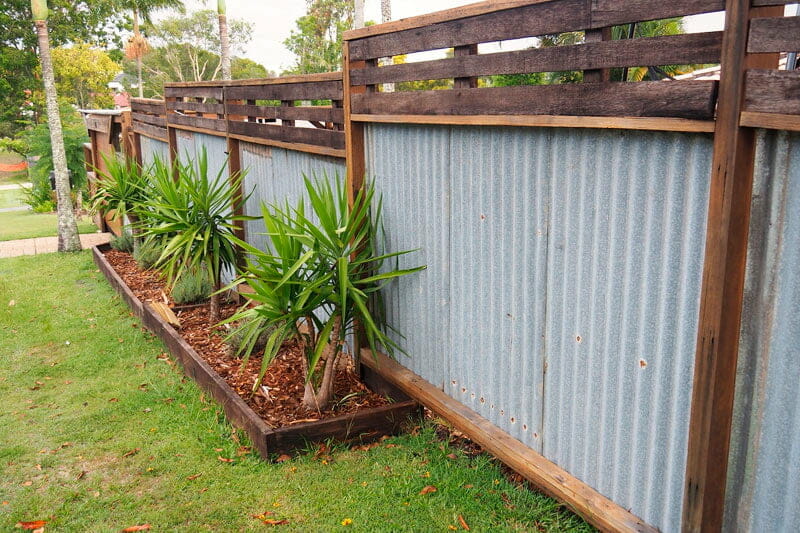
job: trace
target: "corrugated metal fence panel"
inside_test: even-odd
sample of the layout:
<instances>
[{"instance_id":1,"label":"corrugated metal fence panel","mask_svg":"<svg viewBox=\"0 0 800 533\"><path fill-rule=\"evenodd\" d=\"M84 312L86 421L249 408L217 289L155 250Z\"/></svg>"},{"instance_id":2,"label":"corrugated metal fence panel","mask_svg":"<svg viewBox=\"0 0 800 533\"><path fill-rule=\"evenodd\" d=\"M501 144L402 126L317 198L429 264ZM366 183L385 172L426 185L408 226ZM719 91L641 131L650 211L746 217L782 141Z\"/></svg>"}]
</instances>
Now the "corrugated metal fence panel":
<instances>
[{"instance_id":1,"label":"corrugated metal fence panel","mask_svg":"<svg viewBox=\"0 0 800 533\"><path fill-rule=\"evenodd\" d=\"M442 349L448 356L446 392L526 444L541 452L543 371L547 253L547 227L551 181L558 164L549 130L521 128L453 128L451 147L450 285L451 297L450 315L451 345Z\"/></svg>"},{"instance_id":2,"label":"corrugated metal fence panel","mask_svg":"<svg viewBox=\"0 0 800 533\"><path fill-rule=\"evenodd\" d=\"M195 136L196 134L192 132L183 130L177 130L176 134L177 156L180 161L194 160L197 154L196 149Z\"/></svg>"},{"instance_id":3,"label":"corrugated metal fence panel","mask_svg":"<svg viewBox=\"0 0 800 533\"><path fill-rule=\"evenodd\" d=\"M759 131L743 316L726 512L725 531L795 531L800 521L800 396L797 391L800 380L800 254L800 133Z\"/></svg>"},{"instance_id":4,"label":"corrugated metal fence panel","mask_svg":"<svg viewBox=\"0 0 800 533\"><path fill-rule=\"evenodd\" d=\"M376 189L383 199L383 223L386 230L385 247L387 251L420 250L399 259L400 268L428 265L425 271L393 281L384 293L388 322L407 338L394 335L394 339L411 357L398 354L400 362L437 387L443 387L448 375L446 366L452 346L449 328L450 296L450 149L451 137L449 128L439 127L368 125L365 137L368 178L375 180Z\"/></svg>"},{"instance_id":5,"label":"corrugated metal fence panel","mask_svg":"<svg viewBox=\"0 0 800 533\"><path fill-rule=\"evenodd\" d=\"M560 129L371 125L367 126L367 169L383 194L389 250L422 248L402 265L427 264L429 270L394 283L386 293L390 323L407 335L404 345L413 358L401 360L407 367L578 477L664 531L679 530L708 198L712 143L709 135Z\"/></svg>"},{"instance_id":6,"label":"corrugated metal fence panel","mask_svg":"<svg viewBox=\"0 0 800 533\"><path fill-rule=\"evenodd\" d=\"M161 159L162 162L169 162L169 147L167 143L139 135L142 153L142 163L145 165L151 164L157 157Z\"/></svg>"},{"instance_id":7,"label":"corrugated metal fence panel","mask_svg":"<svg viewBox=\"0 0 800 533\"><path fill-rule=\"evenodd\" d=\"M305 197L304 175L310 178L327 176L333 180L337 175L344 181L346 170L344 160L297 151L242 142L241 167L245 172L245 187L247 192L254 191L245 206L245 214L252 216L261 216L261 202L268 204L277 203L282 205L288 200L293 207L301 197ZM267 239L263 234L265 230L262 220L246 221L245 230L248 242L262 250L266 249ZM307 204L307 214L310 214L310 206Z\"/></svg>"},{"instance_id":8,"label":"corrugated metal fence panel","mask_svg":"<svg viewBox=\"0 0 800 533\"><path fill-rule=\"evenodd\" d=\"M697 333L713 141L708 136L664 133L556 130L551 141L559 164L552 177L547 300L544 455L649 523L665 531L679 531L695 347Z\"/></svg>"},{"instance_id":9,"label":"corrugated metal fence panel","mask_svg":"<svg viewBox=\"0 0 800 533\"><path fill-rule=\"evenodd\" d=\"M209 178L213 179L221 172L226 179L228 174L227 164L228 162L227 145L227 141L225 137L214 136L200 133L194 133L195 149L196 156L200 156L204 147L206 151L208 162L208 170Z\"/></svg>"}]
</instances>

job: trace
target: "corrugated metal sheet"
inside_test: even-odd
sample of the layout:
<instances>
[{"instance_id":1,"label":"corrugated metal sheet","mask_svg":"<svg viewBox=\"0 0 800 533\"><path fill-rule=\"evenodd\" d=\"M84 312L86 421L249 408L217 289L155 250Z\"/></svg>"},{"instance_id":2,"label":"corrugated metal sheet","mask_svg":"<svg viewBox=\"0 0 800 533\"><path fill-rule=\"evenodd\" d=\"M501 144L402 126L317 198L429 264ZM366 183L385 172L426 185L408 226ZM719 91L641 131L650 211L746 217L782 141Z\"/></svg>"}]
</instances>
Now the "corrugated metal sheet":
<instances>
[{"instance_id":1,"label":"corrugated metal sheet","mask_svg":"<svg viewBox=\"0 0 800 533\"><path fill-rule=\"evenodd\" d=\"M548 261L544 441L544 455L639 517L665 531L679 531L701 282L713 142L708 136L662 133L556 130L551 140L556 165L552 178Z\"/></svg>"},{"instance_id":2,"label":"corrugated metal sheet","mask_svg":"<svg viewBox=\"0 0 800 533\"><path fill-rule=\"evenodd\" d=\"M169 162L169 147L167 143L153 139L144 136L140 136L140 140L142 153L142 161L144 165L152 164L156 157L160 158L163 162Z\"/></svg>"},{"instance_id":3,"label":"corrugated metal sheet","mask_svg":"<svg viewBox=\"0 0 800 533\"><path fill-rule=\"evenodd\" d=\"M679 530L707 208L712 145L708 135L561 129L372 125L367 128L367 168L383 195L390 250L422 247L406 264L428 264L428 270L394 284L386 293L390 322L408 336L403 343L413 358L400 360L418 374L642 518L665 531Z\"/></svg>"},{"instance_id":4,"label":"corrugated metal sheet","mask_svg":"<svg viewBox=\"0 0 800 533\"><path fill-rule=\"evenodd\" d=\"M383 223L386 230L385 247L389 252L419 248L419 252L399 258L400 268L408 268L424 264L428 267L420 273L402 278L390 284L384 294L388 322L407 338L393 337L411 357L398 356L402 364L442 389L449 374L446 367L452 343L449 328L450 296L450 176L451 172L449 151L451 142L450 128L370 125L366 130L367 177L375 180L377 192L383 196Z\"/></svg>"},{"instance_id":5,"label":"corrugated metal sheet","mask_svg":"<svg viewBox=\"0 0 800 533\"><path fill-rule=\"evenodd\" d=\"M800 134L759 131L743 316L726 512L725 531L795 531L800 523L800 396L797 391L800 379L800 267Z\"/></svg>"},{"instance_id":6,"label":"corrugated metal sheet","mask_svg":"<svg viewBox=\"0 0 800 533\"><path fill-rule=\"evenodd\" d=\"M245 173L245 191L255 191L245 205L245 214L252 216L261 216L261 202L268 204L275 203L283 204L287 199L293 206L305 193L303 174L310 178L315 175L321 178L325 175L333 179L337 174L344 180L346 170L344 160L280 148L241 142L241 166ZM263 234L265 230L262 220L246 221L245 230L248 242L261 249L266 249L267 239Z\"/></svg>"}]
</instances>

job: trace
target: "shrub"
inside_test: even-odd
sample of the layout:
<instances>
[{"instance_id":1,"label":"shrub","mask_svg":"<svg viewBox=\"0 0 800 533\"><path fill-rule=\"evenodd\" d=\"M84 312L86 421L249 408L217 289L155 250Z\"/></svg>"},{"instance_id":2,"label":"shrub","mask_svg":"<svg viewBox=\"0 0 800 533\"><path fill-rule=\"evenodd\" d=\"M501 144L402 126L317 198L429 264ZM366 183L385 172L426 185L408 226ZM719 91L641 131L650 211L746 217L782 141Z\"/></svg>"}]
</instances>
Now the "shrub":
<instances>
[{"instance_id":1,"label":"shrub","mask_svg":"<svg viewBox=\"0 0 800 533\"><path fill-rule=\"evenodd\" d=\"M426 267L402 269L383 264L410 251L385 253L379 251L377 230L380 226L381 202L373 206L374 184L359 191L350 205L346 188L337 175L334 188L327 179L305 180L305 189L318 224L306 217L302 200L294 207L261 206L271 251L265 252L239 241L249 256L239 283L248 283L254 291L252 298L256 305L242 309L229 320L247 323L258 318L264 326L243 331L248 337L243 350L245 362L251 351L254 337L267 328L273 328L268 340L255 390L284 340L299 334L298 323L303 322L305 326L304 370L307 378L302 404L308 409L325 409L332 399L335 372L345 339L359 323L373 352L380 347L390 355L403 350L387 334L388 327L384 324L379 291L383 285L398 277L420 271ZM322 367L322 377L314 375L319 362Z\"/></svg>"},{"instance_id":2,"label":"shrub","mask_svg":"<svg viewBox=\"0 0 800 533\"><path fill-rule=\"evenodd\" d=\"M176 281L171 291L171 295L174 302L180 305L196 303L208 299L213 289L207 273L204 269L199 269L185 270L181 276Z\"/></svg>"},{"instance_id":3,"label":"shrub","mask_svg":"<svg viewBox=\"0 0 800 533\"><path fill-rule=\"evenodd\" d=\"M112 236L110 239L110 246L115 250L126 252L133 252L133 238L131 234L124 230L120 236Z\"/></svg>"},{"instance_id":4,"label":"shrub","mask_svg":"<svg viewBox=\"0 0 800 533\"><path fill-rule=\"evenodd\" d=\"M133 257L139 267L144 270L148 270L153 268L157 262L161 254L162 250L158 243L153 240L145 240L134 252Z\"/></svg>"},{"instance_id":5,"label":"shrub","mask_svg":"<svg viewBox=\"0 0 800 533\"><path fill-rule=\"evenodd\" d=\"M236 325L225 339L225 342L231 354L231 355L240 354L246 351L253 352L260 352L264 350L275 327L270 325L262 318L256 317ZM252 346L247 346L248 341L252 343Z\"/></svg>"}]
</instances>

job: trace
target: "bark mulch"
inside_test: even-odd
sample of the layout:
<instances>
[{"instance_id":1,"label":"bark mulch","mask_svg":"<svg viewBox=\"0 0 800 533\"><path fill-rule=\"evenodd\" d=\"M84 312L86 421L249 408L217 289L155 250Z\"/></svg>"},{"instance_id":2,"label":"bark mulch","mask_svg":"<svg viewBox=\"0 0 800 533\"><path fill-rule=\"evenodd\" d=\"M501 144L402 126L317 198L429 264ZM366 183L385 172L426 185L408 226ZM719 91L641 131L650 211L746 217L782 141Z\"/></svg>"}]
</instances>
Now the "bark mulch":
<instances>
[{"instance_id":1,"label":"bark mulch","mask_svg":"<svg viewBox=\"0 0 800 533\"><path fill-rule=\"evenodd\" d=\"M223 340L227 332L222 328L209 327L208 305L188 306L178 306L170 299L167 287L159 272L140 270L130 253L110 250L104 253L108 261L133 292L142 302L155 301L167 302L180 320L181 326L178 331L195 350L228 384L241 398L274 429L304 422L309 422L356 412L390 404L387 399L371 391L359 381L349 357L347 365L340 365L335 382L335 398L330 409L322 411L308 411L301 404L304 387L302 345L300 340L292 340L284 344L268 369L262 386L256 394L250 393L259 373L263 353L254 353L242 369L242 360L234 356ZM223 303L220 307L222 318L232 316L238 306L234 303Z\"/></svg>"}]
</instances>

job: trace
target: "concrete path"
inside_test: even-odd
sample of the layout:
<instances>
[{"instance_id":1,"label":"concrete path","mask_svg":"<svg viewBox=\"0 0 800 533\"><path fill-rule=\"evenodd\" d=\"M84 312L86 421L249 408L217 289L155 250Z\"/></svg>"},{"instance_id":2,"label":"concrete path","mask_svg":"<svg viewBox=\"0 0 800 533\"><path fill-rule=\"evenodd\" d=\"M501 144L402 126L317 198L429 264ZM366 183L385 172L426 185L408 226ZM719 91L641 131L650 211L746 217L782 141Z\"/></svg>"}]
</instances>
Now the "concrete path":
<instances>
[{"instance_id":1,"label":"concrete path","mask_svg":"<svg viewBox=\"0 0 800 533\"><path fill-rule=\"evenodd\" d=\"M0 242L0 258L5 258L26 255L35 255L45 253L57 252L58 241L58 237L43 237L40 238L16 240ZM111 235L110 233L95 233L80 235L81 243L85 249L94 246L108 243Z\"/></svg>"},{"instance_id":2,"label":"concrete path","mask_svg":"<svg viewBox=\"0 0 800 533\"><path fill-rule=\"evenodd\" d=\"M30 210L30 208L26 206L18 206L16 207L0 208L0 213L11 212L15 212L26 211Z\"/></svg>"},{"instance_id":3,"label":"concrete path","mask_svg":"<svg viewBox=\"0 0 800 533\"><path fill-rule=\"evenodd\" d=\"M24 187L29 188L33 185L30 183L13 183L15 184L10 184L0 185L0 191L5 190L9 190L20 189Z\"/></svg>"}]
</instances>

